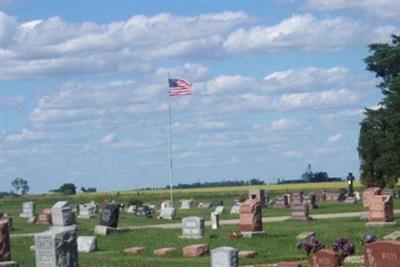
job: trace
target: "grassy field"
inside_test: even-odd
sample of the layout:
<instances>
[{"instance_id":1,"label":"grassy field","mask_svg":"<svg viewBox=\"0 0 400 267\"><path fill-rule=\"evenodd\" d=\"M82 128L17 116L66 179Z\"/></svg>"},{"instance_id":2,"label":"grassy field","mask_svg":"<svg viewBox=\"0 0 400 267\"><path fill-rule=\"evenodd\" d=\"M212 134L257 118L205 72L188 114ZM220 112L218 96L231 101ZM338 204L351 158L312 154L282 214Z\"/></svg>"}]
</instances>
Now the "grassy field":
<instances>
[{"instance_id":1,"label":"grassy field","mask_svg":"<svg viewBox=\"0 0 400 267\"><path fill-rule=\"evenodd\" d=\"M228 234L237 229L237 225L223 226L219 231L212 231L207 227L206 237L196 241L179 239L180 229L164 230L158 229L136 230L115 234L105 237L98 237L99 251L92 254L80 254L80 266L96 267L131 266L161 266L165 267L174 266L209 266L209 257L194 259L186 259L181 256L181 248L185 245L197 243L208 243L211 248L228 245L244 250L255 250L260 254L254 259L241 260L241 264L252 264L276 262L282 260L300 260L304 258L301 252L297 251L295 236L304 231L315 231L321 239L329 245L338 235L344 235L357 244L358 254L362 252L358 242L364 233L372 233L381 237L395 229L367 229L364 222L355 217L354 219L337 219L306 222L297 222L289 221L281 223L270 223L264 225L265 230L269 233L268 237L251 239L229 240ZM47 207L51 207L57 200L67 200L72 204L94 200L100 202L105 199L110 199L126 203L133 198L139 199L159 207L161 201L168 199L169 191L140 191L80 194L73 196L51 195L30 196L22 198L0 198L0 211L9 213L13 217L14 229L11 234L35 233L47 230L48 226L27 224L25 219L19 218L22 202L32 200L36 202L38 212ZM226 188L218 188L175 190L175 199L183 199L192 198L198 201L211 201L215 199L223 199L227 211L222 215L222 219L238 218L238 215L229 215L229 210L234 198L241 197L246 197L249 187L234 187ZM190 210L177 210L178 219L171 221L153 219L141 219L129 214L124 213L120 215L119 227L139 225L180 222L182 217L191 216L201 216L209 220L211 209L199 209L195 208ZM264 188L272 198L278 194L291 192L295 190L311 191L317 189L326 189L330 191L335 191L346 186L344 182L334 183L279 185L268 185L257 188ZM13 259L19 262L22 267L34 266L34 252L29 249L33 242L33 237L12 237L12 247ZM310 214L361 211L363 206L359 203L354 205L339 203L322 202L318 209L312 210ZM78 235L92 235L94 227L99 222L99 214L97 217L89 220L78 220ZM162 258L153 257L152 250L166 246L173 246L179 249L174 255ZM123 256L123 249L133 246L147 246L147 252L140 256ZM263 217L290 215L290 209L263 208ZM395 207L399 207L400 200L395 200ZM357 185L357 190L362 189ZM400 218L396 217L398 223Z\"/></svg>"}]
</instances>

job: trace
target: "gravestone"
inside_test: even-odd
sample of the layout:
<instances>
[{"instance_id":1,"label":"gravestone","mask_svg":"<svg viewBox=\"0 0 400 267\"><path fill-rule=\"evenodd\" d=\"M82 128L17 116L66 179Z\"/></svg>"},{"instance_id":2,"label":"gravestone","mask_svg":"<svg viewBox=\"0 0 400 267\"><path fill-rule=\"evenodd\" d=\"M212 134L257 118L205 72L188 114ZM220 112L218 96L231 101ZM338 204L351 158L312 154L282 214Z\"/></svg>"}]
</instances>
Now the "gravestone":
<instances>
[{"instance_id":1,"label":"gravestone","mask_svg":"<svg viewBox=\"0 0 400 267\"><path fill-rule=\"evenodd\" d=\"M335 252L331 250L326 249L322 249L313 254L310 261L312 267L339 267L340 265L340 260L339 255Z\"/></svg>"},{"instance_id":2,"label":"gravestone","mask_svg":"<svg viewBox=\"0 0 400 267\"><path fill-rule=\"evenodd\" d=\"M249 192L249 199L254 199L260 201L261 205L261 206L265 206L267 204L265 195L265 191L262 189L258 189L254 188L256 189L250 189Z\"/></svg>"},{"instance_id":3,"label":"gravestone","mask_svg":"<svg viewBox=\"0 0 400 267\"><path fill-rule=\"evenodd\" d=\"M52 215L51 217L52 210L48 208L47 208L43 209L43 210L41 214L40 213L36 221L37 225L38 224L50 225L52 222Z\"/></svg>"},{"instance_id":4,"label":"gravestone","mask_svg":"<svg viewBox=\"0 0 400 267\"><path fill-rule=\"evenodd\" d=\"M89 253L97 250L97 238L94 236L79 236L77 239L78 252Z\"/></svg>"},{"instance_id":5,"label":"gravestone","mask_svg":"<svg viewBox=\"0 0 400 267\"><path fill-rule=\"evenodd\" d=\"M152 217L152 213L151 209L147 206L139 206L141 207L137 207L135 214L136 217L143 218L150 218Z\"/></svg>"},{"instance_id":6,"label":"gravestone","mask_svg":"<svg viewBox=\"0 0 400 267\"><path fill-rule=\"evenodd\" d=\"M291 198L291 205L294 205L303 203L303 192L301 191L297 192L292 193Z\"/></svg>"},{"instance_id":7,"label":"gravestone","mask_svg":"<svg viewBox=\"0 0 400 267\"><path fill-rule=\"evenodd\" d=\"M170 208L172 207L171 202L170 200L165 200L167 201L163 201L161 204L161 210L165 209L166 208Z\"/></svg>"},{"instance_id":8,"label":"gravestone","mask_svg":"<svg viewBox=\"0 0 400 267\"><path fill-rule=\"evenodd\" d=\"M216 230L219 228L219 213L213 212L211 214L211 229Z\"/></svg>"},{"instance_id":9,"label":"gravestone","mask_svg":"<svg viewBox=\"0 0 400 267\"><path fill-rule=\"evenodd\" d=\"M136 210L136 205L130 205L127 210L126 212L129 214L135 214Z\"/></svg>"},{"instance_id":10,"label":"gravestone","mask_svg":"<svg viewBox=\"0 0 400 267\"><path fill-rule=\"evenodd\" d=\"M207 244L195 244L187 246L186 246L182 248L182 253L184 257L199 257L204 256L208 254L209 249Z\"/></svg>"},{"instance_id":11,"label":"gravestone","mask_svg":"<svg viewBox=\"0 0 400 267\"><path fill-rule=\"evenodd\" d=\"M8 221L1 219L0 220L0 262L12 261L11 260L11 252L10 241L9 228Z\"/></svg>"},{"instance_id":12,"label":"gravestone","mask_svg":"<svg viewBox=\"0 0 400 267\"><path fill-rule=\"evenodd\" d=\"M366 212L368 212L370 203L376 195L380 195L382 190L378 187L369 187L363 192L362 196L363 206L363 210Z\"/></svg>"},{"instance_id":13,"label":"gravestone","mask_svg":"<svg viewBox=\"0 0 400 267\"><path fill-rule=\"evenodd\" d=\"M118 227L119 211L119 204L115 203L111 203L104 206L103 210L102 208L102 213L100 219L100 225L107 226L107 227L116 228Z\"/></svg>"},{"instance_id":14,"label":"gravestone","mask_svg":"<svg viewBox=\"0 0 400 267\"><path fill-rule=\"evenodd\" d=\"M400 242L396 241L388 240L383 241L379 241L368 243L364 245L364 266L367 267L400 267Z\"/></svg>"},{"instance_id":15,"label":"gravestone","mask_svg":"<svg viewBox=\"0 0 400 267\"><path fill-rule=\"evenodd\" d=\"M309 205L304 203L299 203L301 204L292 204L291 209L291 218L295 220L308 220L310 219L309 214Z\"/></svg>"},{"instance_id":16,"label":"gravestone","mask_svg":"<svg viewBox=\"0 0 400 267\"><path fill-rule=\"evenodd\" d=\"M36 266L45 267L78 267L78 254L77 243L76 230L74 230L70 227L60 227L50 230L34 235L35 246L36 262Z\"/></svg>"},{"instance_id":17,"label":"gravestone","mask_svg":"<svg viewBox=\"0 0 400 267\"><path fill-rule=\"evenodd\" d=\"M79 213L78 218L83 219L90 219L96 216L96 206L90 203L85 203L87 204L80 204L79 207Z\"/></svg>"},{"instance_id":18,"label":"gravestone","mask_svg":"<svg viewBox=\"0 0 400 267\"><path fill-rule=\"evenodd\" d=\"M326 200L326 192L322 190L316 190L318 191L314 191L314 193L316 197L316 202L321 202Z\"/></svg>"},{"instance_id":19,"label":"gravestone","mask_svg":"<svg viewBox=\"0 0 400 267\"><path fill-rule=\"evenodd\" d=\"M238 250L234 248L230 247L221 247L211 250L211 267L239 267L239 263Z\"/></svg>"},{"instance_id":20,"label":"gravestone","mask_svg":"<svg viewBox=\"0 0 400 267\"><path fill-rule=\"evenodd\" d=\"M210 207L210 203L206 202L199 202L198 204L198 208L205 209L211 208Z\"/></svg>"},{"instance_id":21,"label":"gravestone","mask_svg":"<svg viewBox=\"0 0 400 267\"><path fill-rule=\"evenodd\" d=\"M182 223L182 234L181 238L198 239L203 237L205 232L205 223L203 218L192 216L194 217L189 217L183 218Z\"/></svg>"},{"instance_id":22,"label":"gravestone","mask_svg":"<svg viewBox=\"0 0 400 267\"><path fill-rule=\"evenodd\" d=\"M339 190L339 192L338 199L336 199L340 202L341 202L345 201L346 197L347 189L343 189L345 188Z\"/></svg>"},{"instance_id":23,"label":"gravestone","mask_svg":"<svg viewBox=\"0 0 400 267\"><path fill-rule=\"evenodd\" d=\"M303 203L307 204L308 205L310 209L314 209L318 208L318 205L316 203L316 196L314 194L310 194L308 195L303 197Z\"/></svg>"},{"instance_id":24,"label":"gravestone","mask_svg":"<svg viewBox=\"0 0 400 267\"><path fill-rule=\"evenodd\" d=\"M215 213L219 214L223 214L224 210L224 206L217 206L215 209Z\"/></svg>"},{"instance_id":25,"label":"gravestone","mask_svg":"<svg viewBox=\"0 0 400 267\"><path fill-rule=\"evenodd\" d=\"M180 200L181 205L180 209L191 209L192 207L193 200L191 199L184 199Z\"/></svg>"},{"instance_id":26,"label":"gravestone","mask_svg":"<svg viewBox=\"0 0 400 267\"><path fill-rule=\"evenodd\" d=\"M51 212L52 220L52 224L55 226L66 226L71 225L75 223L74 216L72 212L71 208L67 201L58 201L57 203L53 205Z\"/></svg>"},{"instance_id":27,"label":"gravestone","mask_svg":"<svg viewBox=\"0 0 400 267\"><path fill-rule=\"evenodd\" d=\"M29 218L35 215L35 210L36 206L34 202L30 201L28 202L24 202L22 206L22 212L19 216L22 218Z\"/></svg>"},{"instance_id":28,"label":"gravestone","mask_svg":"<svg viewBox=\"0 0 400 267\"><path fill-rule=\"evenodd\" d=\"M173 220L176 216L176 209L174 208L169 207L162 209L159 216L160 219Z\"/></svg>"},{"instance_id":29,"label":"gravestone","mask_svg":"<svg viewBox=\"0 0 400 267\"><path fill-rule=\"evenodd\" d=\"M243 204L239 202L238 202L236 203L231 207L230 214L239 214L240 206Z\"/></svg>"},{"instance_id":30,"label":"gravestone","mask_svg":"<svg viewBox=\"0 0 400 267\"><path fill-rule=\"evenodd\" d=\"M326 201L331 202L335 202L339 201L339 193L331 192L327 192L326 195Z\"/></svg>"},{"instance_id":31,"label":"gravestone","mask_svg":"<svg viewBox=\"0 0 400 267\"><path fill-rule=\"evenodd\" d=\"M276 201L274 205L274 208L288 208L289 204L288 206L288 199L286 195L281 195L276 197Z\"/></svg>"},{"instance_id":32,"label":"gravestone","mask_svg":"<svg viewBox=\"0 0 400 267\"><path fill-rule=\"evenodd\" d=\"M240 210L240 218L239 227L242 234L246 237L251 237L257 235L261 235L265 234L262 228L262 207L260 202L256 199L248 199L241 205Z\"/></svg>"},{"instance_id":33,"label":"gravestone","mask_svg":"<svg viewBox=\"0 0 400 267\"><path fill-rule=\"evenodd\" d=\"M382 225L392 225L396 222L394 222L393 205L393 199L391 196L387 195L375 195L371 201L369 202L368 221L367 226Z\"/></svg>"},{"instance_id":34,"label":"gravestone","mask_svg":"<svg viewBox=\"0 0 400 267\"><path fill-rule=\"evenodd\" d=\"M215 200L213 200L211 204L211 207L216 208L218 206L223 206L223 200L219 199Z\"/></svg>"}]
</instances>

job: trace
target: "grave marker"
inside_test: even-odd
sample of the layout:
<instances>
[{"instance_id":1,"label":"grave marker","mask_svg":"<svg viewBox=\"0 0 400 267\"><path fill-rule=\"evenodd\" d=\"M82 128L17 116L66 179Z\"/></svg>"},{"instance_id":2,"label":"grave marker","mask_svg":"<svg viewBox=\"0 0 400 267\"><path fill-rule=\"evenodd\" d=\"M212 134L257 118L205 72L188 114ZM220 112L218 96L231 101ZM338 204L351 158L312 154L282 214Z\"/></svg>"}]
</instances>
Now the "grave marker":
<instances>
[{"instance_id":1,"label":"grave marker","mask_svg":"<svg viewBox=\"0 0 400 267\"><path fill-rule=\"evenodd\" d=\"M311 258L311 266L314 267L338 267L340 266L340 262L339 255L333 251L331 250L326 249L322 249L313 254Z\"/></svg>"},{"instance_id":2,"label":"grave marker","mask_svg":"<svg viewBox=\"0 0 400 267\"><path fill-rule=\"evenodd\" d=\"M19 216L22 218L29 218L35 215L35 210L36 206L34 202L30 201L28 202L24 202L22 206L22 212Z\"/></svg>"},{"instance_id":3,"label":"grave marker","mask_svg":"<svg viewBox=\"0 0 400 267\"><path fill-rule=\"evenodd\" d=\"M182 234L181 238L198 239L203 237L205 232L205 226L204 219L200 217L198 217L192 216L194 217L189 217L183 218L182 223Z\"/></svg>"},{"instance_id":4,"label":"grave marker","mask_svg":"<svg viewBox=\"0 0 400 267\"><path fill-rule=\"evenodd\" d=\"M89 253L97 250L97 238L94 236L79 236L77 239L78 252Z\"/></svg>"},{"instance_id":5,"label":"grave marker","mask_svg":"<svg viewBox=\"0 0 400 267\"><path fill-rule=\"evenodd\" d=\"M241 205L240 210L240 221L239 226L240 230L245 237L251 237L255 235L264 235L265 233L262 228L262 209L260 201L256 199L248 199Z\"/></svg>"},{"instance_id":6,"label":"grave marker","mask_svg":"<svg viewBox=\"0 0 400 267\"><path fill-rule=\"evenodd\" d=\"M68 203L67 201L59 201L55 204L54 204L51 210L52 224L55 226L66 226L71 225L75 223L74 216L72 212L71 207Z\"/></svg>"},{"instance_id":7,"label":"grave marker","mask_svg":"<svg viewBox=\"0 0 400 267\"><path fill-rule=\"evenodd\" d=\"M381 267L379 266L388 267L396 267L400 266L400 242L396 241L388 240L380 241L364 244L365 251L364 249L364 266L367 267Z\"/></svg>"},{"instance_id":8,"label":"grave marker","mask_svg":"<svg viewBox=\"0 0 400 267\"><path fill-rule=\"evenodd\" d=\"M238 267L239 263L238 250L234 248L230 247L221 247L211 250L211 267Z\"/></svg>"},{"instance_id":9,"label":"grave marker","mask_svg":"<svg viewBox=\"0 0 400 267\"><path fill-rule=\"evenodd\" d=\"M119 211L119 207L120 205L116 203L112 203L104 206L104 207L102 210L102 212L100 220L100 225L107 226L107 227L116 228L118 227Z\"/></svg>"},{"instance_id":10,"label":"grave marker","mask_svg":"<svg viewBox=\"0 0 400 267\"><path fill-rule=\"evenodd\" d=\"M213 212L211 214L211 229L216 230L219 228L219 213Z\"/></svg>"}]
</instances>

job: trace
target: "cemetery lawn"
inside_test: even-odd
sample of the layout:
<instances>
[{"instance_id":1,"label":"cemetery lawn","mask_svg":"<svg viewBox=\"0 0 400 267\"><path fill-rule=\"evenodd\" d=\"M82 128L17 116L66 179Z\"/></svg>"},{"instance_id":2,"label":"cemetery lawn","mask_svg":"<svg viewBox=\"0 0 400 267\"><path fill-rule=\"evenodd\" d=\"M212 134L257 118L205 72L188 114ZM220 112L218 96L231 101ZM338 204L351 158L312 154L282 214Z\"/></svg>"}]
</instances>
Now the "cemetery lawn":
<instances>
[{"instance_id":1,"label":"cemetery lawn","mask_svg":"<svg viewBox=\"0 0 400 267\"><path fill-rule=\"evenodd\" d=\"M210 256L188 259L181 256L183 246L197 243L208 243L211 249L222 246L232 246L240 250L254 250L258 252L258 256L253 259L240 259L241 265L271 263L283 260L301 260L305 257L296 247L296 235L305 231L313 231L317 233L317 237L329 247L337 236L343 235L356 245L356 254L362 254L362 249L360 245L360 238L367 233L373 234L381 238L385 235L396 230L396 227L386 228L366 228L365 223L358 218L347 218L345 219L336 219L314 220L308 222L296 221L288 221L277 223L270 223L264 224L264 230L269 233L268 236L250 239L243 238L236 240L230 240L227 235L238 228L237 225L223 226L218 230L212 230L206 227L206 236L199 240L187 240L177 238L181 233L181 229L145 229L116 233L106 237L98 235L98 251L90 254L80 253L79 258L80 266L85 267L166 267L209 266ZM33 237L12 237L11 242L13 260L19 261L20 266L29 267L34 267L34 252L29 249L33 242ZM154 249L171 246L176 247L177 252L169 256L160 258L152 255ZM134 246L142 246L147 247L147 251L139 256L123 256L122 250ZM92 235L92 229L81 228L79 224L79 235ZM396 222L400 225L400 217L396 216Z\"/></svg>"}]
</instances>

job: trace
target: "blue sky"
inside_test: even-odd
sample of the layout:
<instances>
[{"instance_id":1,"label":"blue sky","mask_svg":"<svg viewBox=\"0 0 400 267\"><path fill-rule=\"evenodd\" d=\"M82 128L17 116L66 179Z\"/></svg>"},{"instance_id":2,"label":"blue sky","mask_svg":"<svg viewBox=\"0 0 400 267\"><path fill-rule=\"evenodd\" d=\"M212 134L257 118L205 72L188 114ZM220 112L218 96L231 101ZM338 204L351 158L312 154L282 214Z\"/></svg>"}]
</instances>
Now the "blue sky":
<instances>
[{"instance_id":1,"label":"blue sky","mask_svg":"<svg viewBox=\"0 0 400 267\"><path fill-rule=\"evenodd\" d=\"M310 162L315 170L326 170L329 175L344 177L349 171L358 174L357 140L363 109L377 107L382 96L375 86L379 81L365 70L363 60L368 54L367 45L373 42L387 42L391 33L400 33L400 7L393 1L256 1L242 3L238 1L143 1L139 2L115 1L1 1L1 119L0 191L11 191L11 182L16 176L28 179L32 192L45 192L67 182L72 182L79 186L96 187L100 190L127 190L140 187L165 186L169 180L167 75L189 80L193 83L193 95L172 98L175 183L232 179L262 178L274 183L277 178L298 179Z\"/></svg>"}]
</instances>

